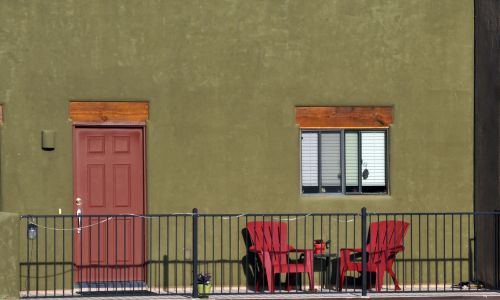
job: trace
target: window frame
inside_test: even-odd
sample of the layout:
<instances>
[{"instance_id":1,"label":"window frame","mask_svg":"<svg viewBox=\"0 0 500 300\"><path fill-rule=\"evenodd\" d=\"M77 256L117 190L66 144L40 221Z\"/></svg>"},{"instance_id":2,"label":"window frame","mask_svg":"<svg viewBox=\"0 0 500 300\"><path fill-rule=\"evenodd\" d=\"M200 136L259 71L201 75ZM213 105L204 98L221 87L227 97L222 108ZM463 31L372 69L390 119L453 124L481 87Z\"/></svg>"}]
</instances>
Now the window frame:
<instances>
[{"instance_id":1,"label":"window frame","mask_svg":"<svg viewBox=\"0 0 500 300\"><path fill-rule=\"evenodd\" d=\"M385 196L390 195L390 176L389 172L390 168L389 141L389 128L300 128L299 133L299 151L300 159L299 166L300 172L299 185L300 195L305 197L330 196L348 196L355 195L378 196ZM363 192L362 179L362 167L358 167L358 192L346 192L346 169L345 146L345 133L356 133L358 140L358 165L362 166L362 132L384 132L384 138L385 180L386 192ZM321 133L328 132L340 133L340 151L341 179L341 191L337 193L333 192L321 192L321 180L322 176L321 171ZM302 168L302 132L313 133L318 133L318 192L314 193L303 193Z\"/></svg>"}]
</instances>

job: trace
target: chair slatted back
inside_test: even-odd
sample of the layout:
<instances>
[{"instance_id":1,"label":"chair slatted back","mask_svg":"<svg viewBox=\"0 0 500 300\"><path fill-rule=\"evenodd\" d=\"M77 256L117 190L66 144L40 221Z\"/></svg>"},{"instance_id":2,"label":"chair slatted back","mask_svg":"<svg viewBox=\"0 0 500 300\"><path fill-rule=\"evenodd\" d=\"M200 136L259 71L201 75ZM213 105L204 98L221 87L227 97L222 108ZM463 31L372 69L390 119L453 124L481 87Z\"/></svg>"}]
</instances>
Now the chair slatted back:
<instances>
[{"instance_id":1,"label":"chair slatted back","mask_svg":"<svg viewBox=\"0 0 500 300\"><path fill-rule=\"evenodd\" d=\"M402 221L393 220L391 221L386 221L374 222L370 224L369 235L367 243L367 251L373 253L373 256L368 259L376 260L380 259L380 251L389 250L403 247L403 241L407 231L409 227L409 223Z\"/></svg>"},{"instance_id":2,"label":"chair slatted back","mask_svg":"<svg viewBox=\"0 0 500 300\"><path fill-rule=\"evenodd\" d=\"M269 221L256 221L254 222L248 222L247 227L252 243L259 254L260 259L262 260L260 252L262 251L271 253L272 263L275 264L287 264L287 255L285 252L289 250L289 247L287 243L287 227L286 223Z\"/></svg>"}]
</instances>

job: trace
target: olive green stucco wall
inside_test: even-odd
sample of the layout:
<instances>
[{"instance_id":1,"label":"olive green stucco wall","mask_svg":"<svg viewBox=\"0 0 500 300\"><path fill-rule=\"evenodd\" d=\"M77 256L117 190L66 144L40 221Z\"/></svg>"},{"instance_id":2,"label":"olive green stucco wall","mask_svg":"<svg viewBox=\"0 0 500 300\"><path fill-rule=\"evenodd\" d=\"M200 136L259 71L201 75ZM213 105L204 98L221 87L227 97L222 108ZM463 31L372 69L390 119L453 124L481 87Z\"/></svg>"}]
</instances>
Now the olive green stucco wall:
<instances>
[{"instance_id":1,"label":"olive green stucco wall","mask_svg":"<svg viewBox=\"0 0 500 300\"><path fill-rule=\"evenodd\" d=\"M147 125L147 183L149 212L187 212L196 206L203 212L357 211L364 205L371 211L472 211L473 170L473 0L355 1L351 0L303 1L30 1L2 0L0 6L0 97L5 113L1 143L1 210L24 213L57 213L58 207L71 214L72 200L72 167L71 122L68 118L68 101L73 100L150 100L150 119ZM299 193L299 132L293 118L296 105L394 105L395 122L390 130L390 196L301 197ZM56 130L56 151L42 151L40 137L41 129Z\"/></svg>"},{"instance_id":2,"label":"olive green stucco wall","mask_svg":"<svg viewBox=\"0 0 500 300\"><path fill-rule=\"evenodd\" d=\"M19 214L0 212L0 271L0 299L11 299L18 298L19 294L19 273L20 269L19 264L19 250L20 234L19 227L20 229Z\"/></svg>"}]
</instances>

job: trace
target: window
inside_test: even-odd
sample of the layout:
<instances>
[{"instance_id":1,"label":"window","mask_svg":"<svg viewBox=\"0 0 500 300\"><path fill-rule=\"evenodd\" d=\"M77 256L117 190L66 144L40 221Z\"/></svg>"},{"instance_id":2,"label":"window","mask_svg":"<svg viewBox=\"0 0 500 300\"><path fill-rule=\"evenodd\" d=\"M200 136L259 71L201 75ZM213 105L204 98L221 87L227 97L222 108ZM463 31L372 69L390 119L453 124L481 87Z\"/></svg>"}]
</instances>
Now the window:
<instances>
[{"instance_id":1,"label":"window","mask_svg":"<svg viewBox=\"0 0 500 300\"><path fill-rule=\"evenodd\" d=\"M387 129L362 129L358 130L338 129L319 130L311 129L301 129L301 185L303 194L337 193L350 194L387 194L388 190L387 169Z\"/></svg>"}]
</instances>

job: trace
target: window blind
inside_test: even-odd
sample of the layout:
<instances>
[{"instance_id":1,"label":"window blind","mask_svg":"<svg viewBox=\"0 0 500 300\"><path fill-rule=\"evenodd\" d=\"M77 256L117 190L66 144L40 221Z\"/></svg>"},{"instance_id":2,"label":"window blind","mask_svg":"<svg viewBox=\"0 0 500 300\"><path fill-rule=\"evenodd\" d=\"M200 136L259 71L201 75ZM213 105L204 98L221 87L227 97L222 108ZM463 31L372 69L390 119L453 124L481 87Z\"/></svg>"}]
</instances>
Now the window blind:
<instances>
[{"instance_id":1,"label":"window blind","mask_svg":"<svg viewBox=\"0 0 500 300\"><path fill-rule=\"evenodd\" d=\"M359 147L358 144L358 133L353 132L345 133L345 159L346 181L346 186L358 186L359 169L358 160Z\"/></svg>"},{"instance_id":2,"label":"window blind","mask_svg":"<svg viewBox=\"0 0 500 300\"><path fill-rule=\"evenodd\" d=\"M312 132L303 132L301 138L302 136L301 149L301 162L302 186L318 186L318 133Z\"/></svg>"},{"instance_id":3,"label":"window blind","mask_svg":"<svg viewBox=\"0 0 500 300\"><path fill-rule=\"evenodd\" d=\"M385 132L361 132L361 137L362 151L361 155L362 163L361 170L364 174L362 180L362 186L385 186L386 180L385 175L386 171L385 160Z\"/></svg>"},{"instance_id":4,"label":"window blind","mask_svg":"<svg viewBox=\"0 0 500 300\"><path fill-rule=\"evenodd\" d=\"M321 182L322 186L341 186L341 175L340 148L340 133L336 132L330 133L322 133L321 136Z\"/></svg>"}]
</instances>

